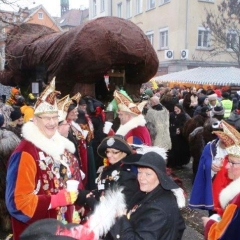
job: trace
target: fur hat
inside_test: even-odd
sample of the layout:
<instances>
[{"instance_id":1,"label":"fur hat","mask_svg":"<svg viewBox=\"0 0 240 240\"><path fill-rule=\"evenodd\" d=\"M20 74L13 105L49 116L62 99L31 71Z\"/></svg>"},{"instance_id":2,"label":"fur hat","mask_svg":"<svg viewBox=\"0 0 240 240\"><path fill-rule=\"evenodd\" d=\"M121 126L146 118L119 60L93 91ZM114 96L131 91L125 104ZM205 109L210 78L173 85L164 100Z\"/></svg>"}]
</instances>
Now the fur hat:
<instances>
[{"instance_id":1,"label":"fur hat","mask_svg":"<svg viewBox=\"0 0 240 240\"><path fill-rule=\"evenodd\" d=\"M55 76L50 83L41 94L39 98L38 98L34 107L35 111L34 112L35 115L38 115L46 113L58 113L58 110L56 97L59 92L55 91Z\"/></svg>"},{"instance_id":2,"label":"fur hat","mask_svg":"<svg viewBox=\"0 0 240 240\"><path fill-rule=\"evenodd\" d=\"M240 158L240 133L232 126L225 121L223 119L221 122L221 127L223 128L223 132L219 131L214 131L213 133L217 135L223 142L225 144L228 155L231 155Z\"/></svg>"},{"instance_id":3,"label":"fur hat","mask_svg":"<svg viewBox=\"0 0 240 240\"><path fill-rule=\"evenodd\" d=\"M223 107L221 106L215 106L212 110L213 115L224 115L225 111Z\"/></svg>"},{"instance_id":4,"label":"fur hat","mask_svg":"<svg viewBox=\"0 0 240 240\"><path fill-rule=\"evenodd\" d=\"M118 109L121 111L122 111L134 114L135 115L140 115L142 112L144 107L147 103L147 101L142 101L142 102L138 104L134 103L127 97L118 91L116 89L114 93L114 98L116 101L118 105Z\"/></svg>"},{"instance_id":5,"label":"fur hat","mask_svg":"<svg viewBox=\"0 0 240 240\"><path fill-rule=\"evenodd\" d=\"M209 102L210 101L218 100L217 99L217 94L215 92L214 94L208 95Z\"/></svg>"},{"instance_id":6,"label":"fur hat","mask_svg":"<svg viewBox=\"0 0 240 240\"><path fill-rule=\"evenodd\" d=\"M106 158L107 157L105 152L107 148L112 148L124 152L128 155L132 154L133 152L132 148L130 146L126 141L123 136L119 135L113 135L115 136L110 136L103 139L99 146L97 150L99 156Z\"/></svg>"},{"instance_id":7,"label":"fur hat","mask_svg":"<svg viewBox=\"0 0 240 240\"><path fill-rule=\"evenodd\" d=\"M167 190L176 189L180 187L167 175L166 170L166 165L165 161L162 156L155 152L149 152L145 154L138 160L140 161L132 162L128 162L127 159L121 161L125 164L128 164L150 168L157 174L159 180L162 187Z\"/></svg>"},{"instance_id":8,"label":"fur hat","mask_svg":"<svg viewBox=\"0 0 240 240\"><path fill-rule=\"evenodd\" d=\"M2 127L4 123L4 116L1 112L0 114L0 127Z\"/></svg>"},{"instance_id":9,"label":"fur hat","mask_svg":"<svg viewBox=\"0 0 240 240\"><path fill-rule=\"evenodd\" d=\"M59 122L61 122L65 120L66 119L69 107L72 102L72 101L69 97L69 95L67 95L61 99L57 101L58 112L59 118Z\"/></svg>"},{"instance_id":10,"label":"fur hat","mask_svg":"<svg viewBox=\"0 0 240 240\"><path fill-rule=\"evenodd\" d=\"M20 119L23 115L20 109L16 109L14 110L10 113L10 117L12 121L14 121Z\"/></svg>"}]
</instances>

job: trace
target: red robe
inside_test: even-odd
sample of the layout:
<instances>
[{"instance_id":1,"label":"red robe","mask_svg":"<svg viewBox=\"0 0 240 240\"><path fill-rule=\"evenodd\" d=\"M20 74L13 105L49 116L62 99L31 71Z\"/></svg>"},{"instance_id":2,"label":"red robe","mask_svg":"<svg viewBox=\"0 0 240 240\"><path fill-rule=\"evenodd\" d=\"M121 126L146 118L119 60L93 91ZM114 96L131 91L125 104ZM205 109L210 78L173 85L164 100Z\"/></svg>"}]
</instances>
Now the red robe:
<instances>
[{"instance_id":1,"label":"red robe","mask_svg":"<svg viewBox=\"0 0 240 240\"><path fill-rule=\"evenodd\" d=\"M69 178L77 180L81 182L81 178L79 168L77 170L77 160L70 151L74 152L74 146L70 141L56 133L53 139L47 139L32 122L28 122L23 127L23 136L25 137L14 151L9 160L7 172L6 197L6 202L7 208L12 217L12 225L14 240L18 240L20 235L24 230L28 226L35 221L46 218L54 218L71 222L72 218L73 206L63 207L59 207L55 209L49 209L51 199L51 195L57 194L59 190L66 188L66 180ZM60 167L62 165L66 166L67 177L61 177ZM81 183L78 188L81 189Z\"/></svg>"}]
</instances>

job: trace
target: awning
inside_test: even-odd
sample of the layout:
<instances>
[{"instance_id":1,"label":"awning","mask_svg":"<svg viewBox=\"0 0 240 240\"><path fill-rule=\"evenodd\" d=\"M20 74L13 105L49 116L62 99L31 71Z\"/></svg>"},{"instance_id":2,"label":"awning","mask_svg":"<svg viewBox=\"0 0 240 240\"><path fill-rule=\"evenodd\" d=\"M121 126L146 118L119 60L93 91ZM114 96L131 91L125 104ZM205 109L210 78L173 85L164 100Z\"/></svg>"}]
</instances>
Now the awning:
<instances>
[{"instance_id":1,"label":"awning","mask_svg":"<svg viewBox=\"0 0 240 240\"><path fill-rule=\"evenodd\" d=\"M179 82L184 83L199 84L208 85L229 86L240 86L240 70L239 68L231 67L209 67L204 68L201 67L188 70L182 71L155 77L153 79L157 81L158 82Z\"/></svg>"}]
</instances>

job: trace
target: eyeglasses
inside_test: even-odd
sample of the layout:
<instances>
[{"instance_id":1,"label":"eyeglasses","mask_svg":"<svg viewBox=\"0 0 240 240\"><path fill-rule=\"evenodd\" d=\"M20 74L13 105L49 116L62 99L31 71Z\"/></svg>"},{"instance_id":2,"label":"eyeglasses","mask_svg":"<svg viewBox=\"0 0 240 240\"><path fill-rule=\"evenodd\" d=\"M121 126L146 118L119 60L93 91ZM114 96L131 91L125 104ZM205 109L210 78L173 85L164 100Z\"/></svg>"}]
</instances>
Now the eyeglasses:
<instances>
[{"instance_id":1,"label":"eyeglasses","mask_svg":"<svg viewBox=\"0 0 240 240\"><path fill-rule=\"evenodd\" d=\"M37 117L43 120L43 121L50 122L51 120L56 121L58 121L58 116L48 117L43 117L39 116Z\"/></svg>"},{"instance_id":2,"label":"eyeglasses","mask_svg":"<svg viewBox=\"0 0 240 240\"><path fill-rule=\"evenodd\" d=\"M59 124L59 126L71 126L71 124L69 123L61 123L63 124Z\"/></svg>"},{"instance_id":3,"label":"eyeglasses","mask_svg":"<svg viewBox=\"0 0 240 240\"><path fill-rule=\"evenodd\" d=\"M229 161L229 160L228 158L228 162L231 167L233 166L234 168L235 165L239 165L240 163L240 162L233 162Z\"/></svg>"},{"instance_id":4,"label":"eyeglasses","mask_svg":"<svg viewBox=\"0 0 240 240\"><path fill-rule=\"evenodd\" d=\"M109 154L116 155L122 151L105 151L105 154L108 155Z\"/></svg>"}]
</instances>

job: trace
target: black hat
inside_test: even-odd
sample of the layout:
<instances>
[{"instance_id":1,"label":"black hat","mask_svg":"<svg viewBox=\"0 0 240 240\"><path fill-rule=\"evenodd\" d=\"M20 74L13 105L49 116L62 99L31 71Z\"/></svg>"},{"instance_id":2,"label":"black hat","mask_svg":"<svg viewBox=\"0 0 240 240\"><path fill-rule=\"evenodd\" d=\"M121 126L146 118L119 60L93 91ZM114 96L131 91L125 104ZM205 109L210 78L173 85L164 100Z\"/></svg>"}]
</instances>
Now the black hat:
<instances>
[{"instance_id":1,"label":"black hat","mask_svg":"<svg viewBox=\"0 0 240 240\"><path fill-rule=\"evenodd\" d=\"M90 235L94 239L93 233L83 225L71 224L63 224L62 222L55 219L43 219L38 221L37 221L28 226L20 236L20 240L41 240L45 239L52 240L65 240L76 239L74 234L76 230L83 238L84 239L89 239Z\"/></svg>"},{"instance_id":2,"label":"black hat","mask_svg":"<svg viewBox=\"0 0 240 240\"><path fill-rule=\"evenodd\" d=\"M128 155L132 154L133 153L132 149L128 143L126 141L123 136L119 135L113 135L115 136L110 136L103 139L99 146L97 150L99 156L106 158L106 154L105 152L107 148L111 148L119 150L126 153Z\"/></svg>"},{"instance_id":3,"label":"black hat","mask_svg":"<svg viewBox=\"0 0 240 240\"><path fill-rule=\"evenodd\" d=\"M23 116L23 115L20 109L16 109L12 111L10 115L11 120L13 121L17 120Z\"/></svg>"},{"instance_id":4,"label":"black hat","mask_svg":"<svg viewBox=\"0 0 240 240\"><path fill-rule=\"evenodd\" d=\"M82 97L79 102L79 105L86 105L87 103L86 102Z\"/></svg>"},{"instance_id":5,"label":"black hat","mask_svg":"<svg viewBox=\"0 0 240 240\"><path fill-rule=\"evenodd\" d=\"M201 113L205 113L211 110L210 109L208 106L203 106L201 109Z\"/></svg>"},{"instance_id":6,"label":"black hat","mask_svg":"<svg viewBox=\"0 0 240 240\"><path fill-rule=\"evenodd\" d=\"M165 189L167 190L176 189L180 187L167 175L166 170L166 164L164 159L158 153L154 152L149 152L145 154L139 159L139 161L134 162L132 161L128 162L126 157L126 162L123 158L122 162L125 164L129 164L151 168L157 175L160 182L160 185Z\"/></svg>"}]
</instances>

